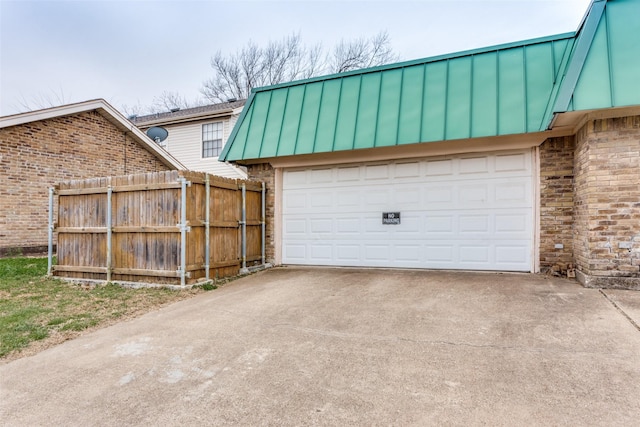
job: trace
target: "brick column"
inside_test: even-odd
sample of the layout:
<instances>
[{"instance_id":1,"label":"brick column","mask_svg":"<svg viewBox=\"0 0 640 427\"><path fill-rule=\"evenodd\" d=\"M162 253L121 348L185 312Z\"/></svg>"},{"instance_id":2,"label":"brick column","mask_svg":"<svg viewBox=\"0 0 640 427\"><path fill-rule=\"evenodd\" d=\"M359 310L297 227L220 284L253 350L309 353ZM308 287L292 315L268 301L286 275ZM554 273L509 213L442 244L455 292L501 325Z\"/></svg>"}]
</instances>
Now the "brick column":
<instances>
[{"instance_id":1,"label":"brick column","mask_svg":"<svg viewBox=\"0 0 640 427\"><path fill-rule=\"evenodd\" d=\"M590 121L581 128L576 137L575 174L575 201L574 248L579 280L584 286L640 289L640 116Z\"/></svg>"},{"instance_id":2,"label":"brick column","mask_svg":"<svg viewBox=\"0 0 640 427\"><path fill-rule=\"evenodd\" d=\"M574 263L573 239L574 207L574 196L573 192L574 180L574 160L575 140L573 136L547 139L540 147L540 266L543 271L551 269L564 273L569 265ZM556 245L564 246L556 249Z\"/></svg>"},{"instance_id":3,"label":"brick column","mask_svg":"<svg viewBox=\"0 0 640 427\"><path fill-rule=\"evenodd\" d=\"M261 181L265 183L266 187L266 243L265 247L266 255L266 261L273 264L275 259L274 211L275 203L275 172L272 166L267 163L246 166L249 179Z\"/></svg>"}]
</instances>

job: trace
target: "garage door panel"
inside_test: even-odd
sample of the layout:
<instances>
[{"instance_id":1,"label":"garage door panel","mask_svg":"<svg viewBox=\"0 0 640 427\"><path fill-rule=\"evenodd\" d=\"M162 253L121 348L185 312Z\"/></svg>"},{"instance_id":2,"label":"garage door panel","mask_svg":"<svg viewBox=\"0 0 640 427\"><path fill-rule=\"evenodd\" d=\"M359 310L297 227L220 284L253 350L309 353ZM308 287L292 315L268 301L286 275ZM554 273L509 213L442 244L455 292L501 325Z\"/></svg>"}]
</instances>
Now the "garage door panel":
<instances>
[{"instance_id":1,"label":"garage door panel","mask_svg":"<svg viewBox=\"0 0 640 427\"><path fill-rule=\"evenodd\" d=\"M355 234L357 235L361 234L361 220L358 218L335 218L336 226L336 235L351 235Z\"/></svg>"},{"instance_id":2,"label":"garage door panel","mask_svg":"<svg viewBox=\"0 0 640 427\"><path fill-rule=\"evenodd\" d=\"M324 244L315 244L311 246L310 251L311 255L311 259L316 260L324 260L331 261L333 258L333 249L332 245Z\"/></svg>"},{"instance_id":3,"label":"garage door panel","mask_svg":"<svg viewBox=\"0 0 640 427\"><path fill-rule=\"evenodd\" d=\"M307 244L303 243L287 243L283 245L283 258L290 260L287 262L296 262L304 264L308 259L306 250Z\"/></svg>"},{"instance_id":4,"label":"garage door panel","mask_svg":"<svg viewBox=\"0 0 640 427\"><path fill-rule=\"evenodd\" d=\"M333 182L333 169L329 168L323 169L312 169L308 175L308 182L311 184L324 184Z\"/></svg>"},{"instance_id":5,"label":"garage door panel","mask_svg":"<svg viewBox=\"0 0 640 427\"><path fill-rule=\"evenodd\" d=\"M479 233L486 234L490 234L490 219L489 214L468 215L460 215L458 219L459 223L458 231L461 236L465 236L465 235L470 233L476 235Z\"/></svg>"},{"instance_id":6,"label":"garage door panel","mask_svg":"<svg viewBox=\"0 0 640 427\"><path fill-rule=\"evenodd\" d=\"M499 234L506 233L529 233L529 224L532 219L530 216L529 212L518 214L513 213L501 214L497 214L495 217L495 233Z\"/></svg>"},{"instance_id":7,"label":"garage door panel","mask_svg":"<svg viewBox=\"0 0 640 427\"><path fill-rule=\"evenodd\" d=\"M300 235L302 239L307 239L307 232L306 228L307 220L303 218L289 218L284 221L283 226L285 236L293 237L296 235Z\"/></svg>"},{"instance_id":8,"label":"garage door panel","mask_svg":"<svg viewBox=\"0 0 640 427\"><path fill-rule=\"evenodd\" d=\"M448 268L452 267L457 260L457 256L455 256L455 249L453 245L449 244L437 244L431 243L425 245L425 264L430 268L442 268L445 264L447 269Z\"/></svg>"},{"instance_id":9,"label":"garage door panel","mask_svg":"<svg viewBox=\"0 0 640 427\"><path fill-rule=\"evenodd\" d=\"M496 202L520 203L525 204L529 202L530 190L527 182L519 181L510 181L508 182L500 182L495 184L494 194Z\"/></svg>"},{"instance_id":10,"label":"garage door panel","mask_svg":"<svg viewBox=\"0 0 640 427\"><path fill-rule=\"evenodd\" d=\"M349 182L360 181L360 175L361 167L357 166L352 166L350 167L341 167L337 168L337 181L342 183Z\"/></svg>"},{"instance_id":11,"label":"garage door panel","mask_svg":"<svg viewBox=\"0 0 640 427\"><path fill-rule=\"evenodd\" d=\"M395 178L416 178L420 177L420 162L411 162L409 163L399 163L395 165Z\"/></svg>"},{"instance_id":12,"label":"garage door panel","mask_svg":"<svg viewBox=\"0 0 640 427\"><path fill-rule=\"evenodd\" d=\"M429 177L444 176L449 176L453 175L454 171L454 161L450 159L439 159L435 160L428 160L423 163L424 167L424 174Z\"/></svg>"},{"instance_id":13,"label":"garage door panel","mask_svg":"<svg viewBox=\"0 0 640 427\"><path fill-rule=\"evenodd\" d=\"M499 154L495 155L495 172L529 172L531 164L526 153L514 153L510 154Z\"/></svg>"},{"instance_id":14,"label":"garage door panel","mask_svg":"<svg viewBox=\"0 0 640 427\"><path fill-rule=\"evenodd\" d=\"M490 255L489 257L490 249L489 244L478 244L474 245L467 244L459 246L459 263L462 265L468 264L481 265L488 266Z\"/></svg>"},{"instance_id":15,"label":"garage door panel","mask_svg":"<svg viewBox=\"0 0 640 427\"><path fill-rule=\"evenodd\" d=\"M496 244L495 250L496 256L496 260L499 264L506 265L510 264L521 265L526 264L528 260L528 247L523 245L515 246L517 245L504 245Z\"/></svg>"},{"instance_id":16,"label":"garage door panel","mask_svg":"<svg viewBox=\"0 0 640 427\"><path fill-rule=\"evenodd\" d=\"M313 219L309 220L310 224L310 232L313 234L331 234L333 231L333 219Z\"/></svg>"},{"instance_id":17,"label":"garage door panel","mask_svg":"<svg viewBox=\"0 0 640 427\"><path fill-rule=\"evenodd\" d=\"M476 157L463 158L459 159L459 173L464 175L473 174L489 174L489 161L487 156L480 156Z\"/></svg>"},{"instance_id":18,"label":"garage door panel","mask_svg":"<svg viewBox=\"0 0 640 427\"><path fill-rule=\"evenodd\" d=\"M422 192L420 187L416 186L414 187L397 189L394 193L394 199L393 201L394 205L401 205L407 207L413 207L419 209L422 205L421 194Z\"/></svg>"},{"instance_id":19,"label":"garage door panel","mask_svg":"<svg viewBox=\"0 0 640 427\"><path fill-rule=\"evenodd\" d=\"M284 198L283 203L284 207L288 212L292 212L296 209L303 210L301 211L306 211L307 207L308 207L306 194L301 192L290 192Z\"/></svg>"},{"instance_id":20,"label":"garage door panel","mask_svg":"<svg viewBox=\"0 0 640 427\"><path fill-rule=\"evenodd\" d=\"M350 190L348 191L338 191L336 194L336 208L352 207L356 207L361 205L361 194L356 190Z\"/></svg>"},{"instance_id":21,"label":"garage door panel","mask_svg":"<svg viewBox=\"0 0 640 427\"><path fill-rule=\"evenodd\" d=\"M395 261L413 263L417 265L421 264L422 245L416 245L398 244L393 246Z\"/></svg>"},{"instance_id":22,"label":"garage door panel","mask_svg":"<svg viewBox=\"0 0 640 427\"><path fill-rule=\"evenodd\" d=\"M360 253L360 244L345 244L337 243L336 246L336 256L337 254L336 262L342 261L346 263L346 265L357 266L361 258Z\"/></svg>"},{"instance_id":23,"label":"garage door panel","mask_svg":"<svg viewBox=\"0 0 640 427\"><path fill-rule=\"evenodd\" d=\"M331 192L327 191L328 192L318 192L307 195L307 201L306 205L315 208L327 208L331 209L334 208L334 204L333 195Z\"/></svg>"},{"instance_id":24,"label":"garage door panel","mask_svg":"<svg viewBox=\"0 0 640 427\"><path fill-rule=\"evenodd\" d=\"M369 181L374 180L374 181L381 180L389 178L389 165L384 164L382 165L369 165L365 166L364 172L365 181Z\"/></svg>"},{"instance_id":25,"label":"garage door panel","mask_svg":"<svg viewBox=\"0 0 640 427\"><path fill-rule=\"evenodd\" d=\"M437 207L431 205L438 205L444 208L449 208L454 199L454 189L449 186L425 186L425 202L432 208Z\"/></svg>"},{"instance_id":26,"label":"garage door panel","mask_svg":"<svg viewBox=\"0 0 640 427\"><path fill-rule=\"evenodd\" d=\"M295 264L464 269L530 271L533 228L533 200L530 151L481 155L454 156L447 158L355 165L292 171L285 171L283 183L283 262ZM398 226L382 224L382 212L401 212L401 222Z\"/></svg>"},{"instance_id":27,"label":"garage door panel","mask_svg":"<svg viewBox=\"0 0 640 427\"><path fill-rule=\"evenodd\" d=\"M451 215L438 215L440 216L427 215L425 219L425 234L429 235L440 234L450 234L454 232L454 228L455 218Z\"/></svg>"}]
</instances>

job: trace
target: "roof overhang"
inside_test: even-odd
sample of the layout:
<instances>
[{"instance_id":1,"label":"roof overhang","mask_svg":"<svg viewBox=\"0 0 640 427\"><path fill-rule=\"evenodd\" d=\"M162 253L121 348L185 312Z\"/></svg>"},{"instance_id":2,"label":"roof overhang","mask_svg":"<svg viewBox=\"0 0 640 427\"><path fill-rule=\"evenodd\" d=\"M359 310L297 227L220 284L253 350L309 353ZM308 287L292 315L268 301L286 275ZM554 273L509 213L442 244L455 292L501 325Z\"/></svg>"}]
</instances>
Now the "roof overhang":
<instances>
[{"instance_id":1,"label":"roof overhang","mask_svg":"<svg viewBox=\"0 0 640 427\"><path fill-rule=\"evenodd\" d=\"M113 107L103 99L96 99L83 102L65 105L46 109L27 112L4 117L0 117L0 129L23 124L55 118L62 117L95 110L120 130L128 133L132 138L146 149L152 153L165 165L178 170L186 170L186 167L161 147L160 147L145 134Z\"/></svg>"},{"instance_id":2,"label":"roof overhang","mask_svg":"<svg viewBox=\"0 0 640 427\"><path fill-rule=\"evenodd\" d=\"M548 138L559 135L552 131L544 131L535 133L455 140L412 144L384 147L299 155L295 155L264 158L235 162L244 165L263 163L270 163L274 168L310 167L314 166L409 159L469 153L524 149L539 146Z\"/></svg>"},{"instance_id":3,"label":"roof overhang","mask_svg":"<svg viewBox=\"0 0 640 427\"><path fill-rule=\"evenodd\" d=\"M589 121L640 115L640 106L631 106L627 107L623 107L603 109L591 110L573 111L555 114L549 127L550 133L554 136L559 136L574 135Z\"/></svg>"}]
</instances>

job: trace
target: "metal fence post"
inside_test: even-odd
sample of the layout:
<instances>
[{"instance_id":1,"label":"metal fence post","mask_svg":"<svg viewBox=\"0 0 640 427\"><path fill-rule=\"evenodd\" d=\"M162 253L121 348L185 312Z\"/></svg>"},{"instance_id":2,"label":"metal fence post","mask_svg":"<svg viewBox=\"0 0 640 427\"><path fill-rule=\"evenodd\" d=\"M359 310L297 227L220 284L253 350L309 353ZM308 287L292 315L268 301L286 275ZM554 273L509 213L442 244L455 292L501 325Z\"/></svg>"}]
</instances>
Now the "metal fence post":
<instances>
[{"instance_id":1,"label":"metal fence post","mask_svg":"<svg viewBox=\"0 0 640 427\"><path fill-rule=\"evenodd\" d=\"M244 182L242 185L242 217L241 223L242 227L241 234L242 268L240 270L240 274L247 274L248 270L246 264L246 251L247 247L246 230L246 185Z\"/></svg>"},{"instance_id":2,"label":"metal fence post","mask_svg":"<svg viewBox=\"0 0 640 427\"><path fill-rule=\"evenodd\" d=\"M266 237L266 186L264 182L262 182L261 205L261 262L263 266L266 264L265 249L266 251L266 241L265 243Z\"/></svg>"},{"instance_id":3,"label":"metal fence post","mask_svg":"<svg viewBox=\"0 0 640 427\"><path fill-rule=\"evenodd\" d=\"M107 241L106 243L107 247L106 260L106 281L111 283L112 269L112 221L112 199L113 189L110 184L107 189L107 201L106 224L106 229L107 233L106 237Z\"/></svg>"},{"instance_id":4,"label":"metal fence post","mask_svg":"<svg viewBox=\"0 0 640 427\"><path fill-rule=\"evenodd\" d=\"M180 224L178 224L181 234L180 266L179 271L181 286L186 286L186 234L191 228L187 226L186 201L186 193L187 185L192 184L185 178L181 176L178 180L181 184L181 217Z\"/></svg>"},{"instance_id":5,"label":"metal fence post","mask_svg":"<svg viewBox=\"0 0 640 427\"><path fill-rule=\"evenodd\" d=\"M48 224L48 262L47 275L50 276L52 275L53 263L53 233L54 229L53 218L54 196L54 188L50 186L49 191L49 201Z\"/></svg>"},{"instance_id":6,"label":"metal fence post","mask_svg":"<svg viewBox=\"0 0 640 427\"><path fill-rule=\"evenodd\" d=\"M207 173L205 177L205 266L205 277L207 281L210 280L210 175Z\"/></svg>"}]
</instances>

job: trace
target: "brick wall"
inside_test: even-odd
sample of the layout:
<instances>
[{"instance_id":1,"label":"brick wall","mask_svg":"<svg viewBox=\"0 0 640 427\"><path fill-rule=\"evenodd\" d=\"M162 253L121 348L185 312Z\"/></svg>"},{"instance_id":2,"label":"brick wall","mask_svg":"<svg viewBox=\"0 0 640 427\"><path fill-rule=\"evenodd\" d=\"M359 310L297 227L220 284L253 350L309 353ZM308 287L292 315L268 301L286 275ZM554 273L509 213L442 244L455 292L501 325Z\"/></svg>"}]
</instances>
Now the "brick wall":
<instances>
[{"instance_id":1,"label":"brick wall","mask_svg":"<svg viewBox=\"0 0 640 427\"><path fill-rule=\"evenodd\" d=\"M267 163L262 164L250 165L247 168L248 178L258 180L265 183L266 191L266 227L265 234L266 232L265 243L266 261L273 264L275 261L275 236L274 232L275 202L275 172L272 166Z\"/></svg>"},{"instance_id":2,"label":"brick wall","mask_svg":"<svg viewBox=\"0 0 640 427\"><path fill-rule=\"evenodd\" d=\"M75 179L167 170L170 169L124 132L119 129L95 110L69 116L56 118L0 129L0 252L7 252L8 248L21 248L25 251L31 247L47 245L48 199L48 188L60 181Z\"/></svg>"},{"instance_id":3,"label":"brick wall","mask_svg":"<svg viewBox=\"0 0 640 427\"><path fill-rule=\"evenodd\" d=\"M575 139L572 135L568 137L552 138L545 141L540 147L540 266L543 271L553 268L563 272L574 261L573 241L574 201L573 189L574 183L574 161ZM556 243L565 246L561 249L555 248Z\"/></svg>"},{"instance_id":4,"label":"brick wall","mask_svg":"<svg viewBox=\"0 0 640 427\"><path fill-rule=\"evenodd\" d=\"M575 203L574 248L577 267L582 276L581 281L588 285L629 287L630 282L625 285L623 281L614 278L629 278L640 279L640 116L590 121L578 131L576 138L575 173Z\"/></svg>"}]
</instances>

